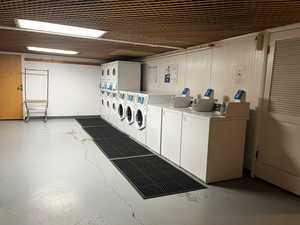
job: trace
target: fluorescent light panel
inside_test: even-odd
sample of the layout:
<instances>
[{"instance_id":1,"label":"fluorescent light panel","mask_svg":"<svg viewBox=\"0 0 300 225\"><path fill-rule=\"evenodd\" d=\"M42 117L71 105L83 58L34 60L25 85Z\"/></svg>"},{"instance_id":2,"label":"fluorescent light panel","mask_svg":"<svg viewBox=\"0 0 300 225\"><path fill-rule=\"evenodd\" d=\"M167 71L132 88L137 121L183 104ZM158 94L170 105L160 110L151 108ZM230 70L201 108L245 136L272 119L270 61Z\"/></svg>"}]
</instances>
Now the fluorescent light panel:
<instances>
[{"instance_id":1,"label":"fluorescent light panel","mask_svg":"<svg viewBox=\"0 0 300 225\"><path fill-rule=\"evenodd\" d=\"M66 35L72 35L82 37L97 38L101 36L105 33L107 33L105 31L86 28L57 24L44 22L30 20L20 19L16 19L16 24L21 28L29 29L33 30L42 31L61 34Z\"/></svg>"},{"instance_id":2,"label":"fluorescent light panel","mask_svg":"<svg viewBox=\"0 0 300 225\"><path fill-rule=\"evenodd\" d=\"M66 54L74 55L79 53L79 52L67 50L54 49L46 48L36 47L28 46L27 49L31 51L45 52L50 53Z\"/></svg>"}]
</instances>

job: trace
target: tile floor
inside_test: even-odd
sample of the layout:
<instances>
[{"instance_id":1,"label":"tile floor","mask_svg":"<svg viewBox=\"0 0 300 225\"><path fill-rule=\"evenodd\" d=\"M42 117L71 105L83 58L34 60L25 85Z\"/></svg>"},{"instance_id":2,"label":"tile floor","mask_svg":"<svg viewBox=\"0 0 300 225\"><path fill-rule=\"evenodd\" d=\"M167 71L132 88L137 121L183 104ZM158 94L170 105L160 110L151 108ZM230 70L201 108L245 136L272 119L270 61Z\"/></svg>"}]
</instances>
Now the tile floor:
<instances>
[{"instance_id":1,"label":"tile floor","mask_svg":"<svg viewBox=\"0 0 300 225\"><path fill-rule=\"evenodd\" d=\"M211 185L207 189L176 195L144 200L108 160L74 119L51 119L46 124L38 120L32 120L27 124L22 121L0 121L0 225L300 225L300 198L279 189L262 181L248 178Z\"/></svg>"}]
</instances>

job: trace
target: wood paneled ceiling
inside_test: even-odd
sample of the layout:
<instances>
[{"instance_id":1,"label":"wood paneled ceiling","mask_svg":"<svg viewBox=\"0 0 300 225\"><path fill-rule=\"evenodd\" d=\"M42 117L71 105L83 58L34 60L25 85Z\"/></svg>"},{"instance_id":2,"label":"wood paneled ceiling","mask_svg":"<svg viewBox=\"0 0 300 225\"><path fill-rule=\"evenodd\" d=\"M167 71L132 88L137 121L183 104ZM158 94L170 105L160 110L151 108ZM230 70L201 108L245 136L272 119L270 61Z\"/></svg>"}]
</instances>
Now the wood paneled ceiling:
<instances>
[{"instance_id":1,"label":"wood paneled ceiling","mask_svg":"<svg viewBox=\"0 0 300 225\"><path fill-rule=\"evenodd\" d=\"M109 31L102 37L105 38L171 46L183 48L219 40L239 35L263 30L268 28L300 22L300 0L254 0L250 1L236 0L129 0L9 0L0 0L0 26L15 27L15 18L35 20L104 30ZM0 51L6 51L27 52L25 47L29 45L41 47L59 48L80 51L79 57L106 59L114 58L146 56L167 51L171 49L108 42L104 41L83 39L20 31L11 31L0 29Z\"/></svg>"}]
</instances>

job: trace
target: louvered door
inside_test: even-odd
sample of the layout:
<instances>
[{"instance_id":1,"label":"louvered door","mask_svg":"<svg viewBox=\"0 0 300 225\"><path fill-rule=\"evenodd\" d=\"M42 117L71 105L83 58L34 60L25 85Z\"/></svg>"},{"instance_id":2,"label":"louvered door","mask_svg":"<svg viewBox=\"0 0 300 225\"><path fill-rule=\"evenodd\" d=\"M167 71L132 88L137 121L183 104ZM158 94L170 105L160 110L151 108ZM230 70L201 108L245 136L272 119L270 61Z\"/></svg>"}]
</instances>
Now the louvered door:
<instances>
[{"instance_id":1,"label":"louvered door","mask_svg":"<svg viewBox=\"0 0 300 225\"><path fill-rule=\"evenodd\" d=\"M271 38L270 53L268 57L268 63L266 87L263 110L263 120L259 154L257 159L256 176L295 193L300 195L300 34L294 33L294 35L288 34L286 38L283 34L274 34Z\"/></svg>"}]
</instances>

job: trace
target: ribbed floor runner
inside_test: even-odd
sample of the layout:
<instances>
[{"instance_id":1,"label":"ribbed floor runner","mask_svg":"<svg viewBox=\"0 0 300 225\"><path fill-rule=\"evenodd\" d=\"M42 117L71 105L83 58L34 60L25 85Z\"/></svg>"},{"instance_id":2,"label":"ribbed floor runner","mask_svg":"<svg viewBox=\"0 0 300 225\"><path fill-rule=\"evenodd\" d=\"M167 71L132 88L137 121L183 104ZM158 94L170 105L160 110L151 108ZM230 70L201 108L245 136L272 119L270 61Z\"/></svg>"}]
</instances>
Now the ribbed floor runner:
<instances>
[{"instance_id":1,"label":"ribbed floor runner","mask_svg":"<svg viewBox=\"0 0 300 225\"><path fill-rule=\"evenodd\" d=\"M107 122L104 120L100 118L78 118L76 119L79 124L83 127L87 127L94 126L101 127L105 126L110 127L111 125Z\"/></svg>"},{"instance_id":2,"label":"ribbed floor runner","mask_svg":"<svg viewBox=\"0 0 300 225\"><path fill-rule=\"evenodd\" d=\"M108 138L98 139L94 141L100 148L109 159L114 159L128 157L142 156L149 155L153 155L153 153L144 147L140 145L128 137L124 136L122 137L114 137Z\"/></svg>"},{"instance_id":3,"label":"ribbed floor runner","mask_svg":"<svg viewBox=\"0 0 300 225\"><path fill-rule=\"evenodd\" d=\"M140 194L144 199L157 197L193 191L205 188L205 187L175 167L170 164L159 157L155 155L151 156L139 157L134 158L122 159L114 160L112 161L119 170Z\"/></svg>"},{"instance_id":4,"label":"ribbed floor runner","mask_svg":"<svg viewBox=\"0 0 300 225\"><path fill-rule=\"evenodd\" d=\"M145 199L181 193L198 190L205 188L203 185L166 161L131 139L126 135L112 126L108 123L100 118L95 119L95 118L88 119L77 119L84 129L94 140L94 141L99 148L116 167L141 196Z\"/></svg>"},{"instance_id":5,"label":"ribbed floor runner","mask_svg":"<svg viewBox=\"0 0 300 225\"><path fill-rule=\"evenodd\" d=\"M107 127L99 127L91 126L89 127L83 127L84 130L94 139L102 139L114 137L122 137L127 136L127 135L118 130L111 126Z\"/></svg>"}]
</instances>

